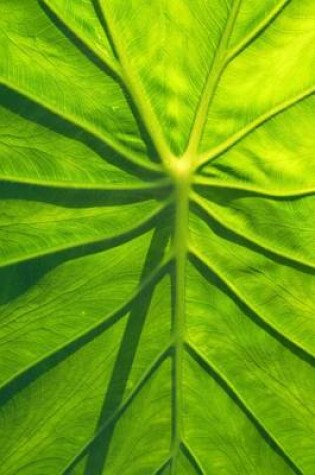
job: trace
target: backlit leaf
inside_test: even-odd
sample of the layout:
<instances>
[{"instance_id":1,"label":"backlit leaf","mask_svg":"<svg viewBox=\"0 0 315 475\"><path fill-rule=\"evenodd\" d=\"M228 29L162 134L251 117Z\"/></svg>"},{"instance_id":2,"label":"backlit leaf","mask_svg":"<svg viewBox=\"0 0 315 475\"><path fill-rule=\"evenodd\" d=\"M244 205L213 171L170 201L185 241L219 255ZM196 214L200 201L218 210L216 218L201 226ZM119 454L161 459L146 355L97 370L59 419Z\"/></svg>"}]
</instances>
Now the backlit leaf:
<instances>
[{"instance_id":1,"label":"backlit leaf","mask_svg":"<svg viewBox=\"0 0 315 475\"><path fill-rule=\"evenodd\" d=\"M1 0L0 5L0 282L0 445L1 475L164 475L315 474L314 284L315 96L315 4L313 0Z\"/></svg>"}]
</instances>

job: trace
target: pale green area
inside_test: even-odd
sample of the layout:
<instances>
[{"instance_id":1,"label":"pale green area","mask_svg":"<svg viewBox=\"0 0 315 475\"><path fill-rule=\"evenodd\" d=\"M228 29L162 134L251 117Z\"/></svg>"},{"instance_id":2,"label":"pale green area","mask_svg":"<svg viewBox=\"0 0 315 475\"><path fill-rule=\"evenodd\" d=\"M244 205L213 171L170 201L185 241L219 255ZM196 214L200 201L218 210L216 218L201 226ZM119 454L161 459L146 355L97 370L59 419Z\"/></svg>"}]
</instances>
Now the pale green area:
<instances>
[{"instance_id":1,"label":"pale green area","mask_svg":"<svg viewBox=\"0 0 315 475\"><path fill-rule=\"evenodd\" d=\"M0 475L311 475L315 474L314 280L315 105L314 101L315 43L315 5L313 0L1 0L0 5L0 405Z\"/></svg>"}]
</instances>

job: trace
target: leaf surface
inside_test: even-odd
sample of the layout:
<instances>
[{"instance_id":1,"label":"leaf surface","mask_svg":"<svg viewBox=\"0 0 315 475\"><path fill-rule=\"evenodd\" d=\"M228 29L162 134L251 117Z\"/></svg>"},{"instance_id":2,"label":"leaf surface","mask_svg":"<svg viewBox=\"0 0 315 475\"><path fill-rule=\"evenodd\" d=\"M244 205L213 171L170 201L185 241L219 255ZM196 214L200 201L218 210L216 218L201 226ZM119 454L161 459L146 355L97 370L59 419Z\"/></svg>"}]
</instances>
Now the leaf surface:
<instances>
[{"instance_id":1,"label":"leaf surface","mask_svg":"<svg viewBox=\"0 0 315 475\"><path fill-rule=\"evenodd\" d=\"M187 0L126 2L121 0L2 0L0 8L0 177L1 181L0 246L0 408L1 420L0 443L1 474L14 475L103 475L313 474L315 469L314 302L314 134L315 8L313 0Z\"/></svg>"}]
</instances>

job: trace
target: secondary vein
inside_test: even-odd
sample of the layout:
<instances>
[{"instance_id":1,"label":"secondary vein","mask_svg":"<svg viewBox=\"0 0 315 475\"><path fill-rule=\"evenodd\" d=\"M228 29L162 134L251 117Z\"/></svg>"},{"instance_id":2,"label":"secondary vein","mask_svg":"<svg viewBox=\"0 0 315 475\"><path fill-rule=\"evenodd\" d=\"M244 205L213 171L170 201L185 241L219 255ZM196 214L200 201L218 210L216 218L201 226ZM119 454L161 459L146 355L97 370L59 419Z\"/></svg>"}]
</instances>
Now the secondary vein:
<instances>
[{"instance_id":1,"label":"secondary vein","mask_svg":"<svg viewBox=\"0 0 315 475\"><path fill-rule=\"evenodd\" d=\"M248 193L249 195L258 196L269 198L277 200L304 197L315 195L315 188L306 188L298 190L288 190L282 193L275 191L274 189L270 190L253 186L248 186L242 183L240 184L236 184L225 182L215 181L213 178L197 175L194 178L194 185L209 188L226 189Z\"/></svg>"},{"instance_id":2,"label":"secondary vein","mask_svg":"<svg viewBox=\"0 0 315 475\"><path fill-rule=\"evenodd\" d=\"M198 262L219 280L228 290L235 300L246 308L255 317L256 321L261 323L265 328L269 329L273 337L277 338L278 341L283 342L287 342L287 346L292 352L292 346L295 352L297 352L313 364L315 360L315 355L309 348L293 338L285 329L280 327L261 314L255 305L248 301L246 298L233 283L228 280L226 276L222 273L200 253L195 248L191 247L189 249L189 253L191 257L191 261L196 268L196 262Z\"/></svg>"},{"instance_id":3,"label":"secondary vein","mask_svg":"<svg viewBox=\"0 0 315 475\"><path fill-rule=\"evenodd\" d=\"M168 357L170 348L168 344L156 357L137 383L136 385L130 393L119 406L99 429L86 443L79 452L78 452L64 469L61 475L70 475L75 467L89 451L91 447L110 425L120 419L120 418L130 406L134 400L150 378L157 372L167 357Z\"/></svg>"},{"instance_id":4,"label":"secondary vein","mask_svg":"<svg viewBox=\"0 0 315 475\"><path fill-rule=\"evenodd\" d=\"M100 10L103 16L113 42L122 73L122 78L127 89L135 106L138 110L145 126L148 131L161 160L165 168L168 170L170 165L174 158L167 144L159 122L150 101L146 96L145 92L141 86L140 80L137 76L136 72L131 69L125 50L124 46L116 32L116 28L115 21L111 14L109 6L105 9L102 3L98 2Z\"/></svg>"},{"instance_id":5,"label":"secondary vein","mask_svg":"<svg viewBox=\"0 0 315 475\"><path fill-rule=\"evenodd\" d=\"M195 204L213 221L214 221L231 233L237 236L247 243L255 246L259 249L266 252L275 259L279 258L284 260L291 264L301 266L313 270L315 269L315 263L307 261L300 257L288 254L280 249L276 249L271 240L271 244L264 242L260 239L256 239L255 235L251 232L247 230L245 234L240 231L241 227L241 222L236 226L231 223L227 220L222 219L219 214L213 208L211 202L207 203L196 193L192 193L192 198Z\"/></svg>"},{"instance_id":6,"label":"secondary vein","mask_svg":"<svg viewBox=\"0 0 315 475\"><path fill-rule=\"evenodd\" d=\"M131 239L141 233L148 226L153 225L154 219L164 211L171 204L171 198L160 205L143 219L136 224L136 225L116 234L105 236L91 237L90 239L80 240L69 242L61 243L57 245L34 251L28 254L15 256L11 258L9 257L4 261L0 261L0 269L9 266L44 257L49 255L56 254L63 251L78 250L84 246L101 246L94 249L91 247L91 253L100 252L108 248L110 244L113 246L117 246ZM88 249L86 249L86 254L88 254ZM29 227L31 223L27 223Z\"/></svg>"},{"instance_id":7,"label":"secondary vein","mask_svg":"<svg viewBox=\"0 0 315 475\"><path fill-rule=\"evenodd\" d=\"M9 379L3 382L0 386L0 397L2 405L35 379L41 375L41 370L47 371L47 366L50 361L52 367L61 363L79 349L100 335L127 315L131 304L151 285L157 282L164 274L167 270L174 256L169 254L135 290L129 298L125 302L110 313L101 318L98 322L85 329L80 333L74 335L74 337L47 354L34 361L28 366L16 373Z\"/></svg>"},{"instance_id":8,"label":"secondary vein","mask_svg":"<svg viewBox=\"0 0 315 475\"><path fill-rule=\"evenodd\" d=\"M229 51L227 59L230 62L235 58L255 39L260 36L261 33L273 23L273 22L283 10L292 0L281 0L259 24L251 31L234 47Z\"/></svg>"},{"instance_id":9,"label":"secondary vein","mask_svg":"<svg viewBox=\"0 0 315 475\"><path fill-rule=\"evenodd\" d=\"M254 411L226 376L214 365L213 361L210 362L191 342L187 342L185 348L198 365L206 369L211 376L216 378L220 385L229 396L235 401L235 398L238 406L246 416L251 423L262 433L267 440L271 442L271 446L276 448L277 452L297 475L302 475L302 472L294 460L271 431Z\"/></svg>"},{"instance_id":10,"label":"secondary vein","mask_svg":"<svg viewBox=\"0 0 315 475\"><path fill-rule=\"evenodd\" d=\"M207 119L209 110L218 86L221 77L227 65L227 50L229 42L241 3L241 0L234 0L232 8L215 54L206 82L197 110L194 123L191 132L186 151L187 154L192 155L196 154L200 143Z\"/></svg>"},{"instance_id":11,"label":"secondary vein","mask_svg":"<svg viewBox=\"0 0 315 475\"><path fill-rule=\"evenodd\" d=\"M313 95L315 91L315 86L310 86L309 88L277 105L259 116L251 122L246 125L233 135L217 146L201 154L197 159L196 166L198 169L214 160L230 149L239 142L275 117L280 114Z\"/></svg>"},{"instance_id":12,"label":"secondary vein","mask_svg":"<svg viewBox=\"0 0 315 475\"><path fill-rule=\"evenodd\" d=\"M91 51L92 54L96 57L103 63L105 67L109 68L114 74L117 78L121 78L120 66L115 59L111 58L109 54L104 54L98 51L96 47L88 41L76 30L64 21L57 8L46 1L48 0L40 0L44 8L51 12L51 14L55 16L75 38Z\"/></svg>"},{"instance_id":13,"label":"secondary vein","mask_svg":"<svg viewBox=\"0 0 315 475\"><path fill-rule=\"evenodd\" d=\"M125 146L115 141L108 135L106 136L98 131L95 127L83 121L78 122L78 117L76 117L71 113L66 114L65 112L58 109L53 105L45 102L40 98L35 96L32 92L20 89L18 85L10 82L3 78L0 78L0 86L3 86L15 93L37 105L54 116L59 118L77 129L84 132L94 139L106 145L119 154L123 158L134 165L138 168L160 173L161 169L161 165L151 162L142 160L133 152Z\"/></svg>"}]
</instances>

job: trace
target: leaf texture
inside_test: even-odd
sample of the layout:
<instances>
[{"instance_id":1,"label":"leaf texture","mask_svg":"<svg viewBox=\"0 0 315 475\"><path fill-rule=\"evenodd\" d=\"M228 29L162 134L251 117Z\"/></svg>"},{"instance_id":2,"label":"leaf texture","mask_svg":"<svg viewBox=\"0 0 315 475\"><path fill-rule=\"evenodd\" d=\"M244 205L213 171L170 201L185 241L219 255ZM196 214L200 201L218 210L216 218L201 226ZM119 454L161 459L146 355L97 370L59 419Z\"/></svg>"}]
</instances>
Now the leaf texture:
<instances>
[{"instance_id":1,"label":"leaf texture","mask_svg":"<svg viewBox=\"0 0 315 475\"><path fill-rule=\"evenodd\" d=\"M2 0L0 6L0 198L0 309L0 458L2 475L112 475L313 474L315 470L314 299L314 193L315 105L314 101L315 43L315 6L313 0L159 0L130 2L115 0Z\"/></svg>"}]
</instances>

